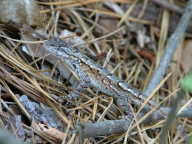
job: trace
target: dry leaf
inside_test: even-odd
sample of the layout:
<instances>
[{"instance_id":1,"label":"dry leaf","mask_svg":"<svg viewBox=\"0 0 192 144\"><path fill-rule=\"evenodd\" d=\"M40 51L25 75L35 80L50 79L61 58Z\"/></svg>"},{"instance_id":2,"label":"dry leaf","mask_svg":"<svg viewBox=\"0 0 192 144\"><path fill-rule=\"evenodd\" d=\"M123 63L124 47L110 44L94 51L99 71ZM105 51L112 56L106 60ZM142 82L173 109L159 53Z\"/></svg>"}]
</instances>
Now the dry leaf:
<instances>
[{"instance_id":1,"label":"dry leaf","mask_svg":"<svg viewBox=\"0 0 192 144\"><path fill-rule=\"evenodd\" d=\"M185 40L183 43L182 48L181 59L180 63L182 68L185 73L189 72L192 67L192 60L191 62L192 54L192 41L190 40Z\"/></svg>"}]
</instances>

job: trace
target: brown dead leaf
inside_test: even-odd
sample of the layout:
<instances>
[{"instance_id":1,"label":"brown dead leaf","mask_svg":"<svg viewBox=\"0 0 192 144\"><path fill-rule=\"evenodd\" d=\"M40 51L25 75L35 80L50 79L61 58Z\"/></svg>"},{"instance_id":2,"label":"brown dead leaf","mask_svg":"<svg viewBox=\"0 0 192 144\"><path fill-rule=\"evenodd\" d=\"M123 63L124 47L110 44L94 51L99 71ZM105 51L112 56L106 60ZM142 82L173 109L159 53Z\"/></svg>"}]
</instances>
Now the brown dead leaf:
<instances>
[{"instance_id":1,"label":"brown dead leaf","mask_svg":"<svg viewBox=\"0 0 192 144\"><path fill-rule=\"evenodd\" d=\"M173 56L173 62L175 62L171 64L171 69L173 69L173 71L174 71L179 68L179 66L182 62L182 53L184 45L182 44L180 44L180 45L176 50Z\"/></svg>"},{"instance_id":2,"label":"brown dead leaf","mask_svg":"<svg viewBox=\"0 0 192 144\"><path fill-rule=\"evenodd\" d=\"M109 17L101 17L101 19L99 21L99 25L101 25L103 29L99 32L103 32L101 33L106 34L112 32L118 28L117 25L118 23L118 19L113 18Z\"/></svg>"},{"instance_id":3,"label":"brown dead leaf","mask_svg":"<svg viewBox=\"0 0 192 144\"><path fill-rule=\"evenodd\" d=\"M192 67L192 60L191 62L192 54L192 40L185 40L182 45L181 58L181 59L180 63L182 68L185 73L189 72Z\"/></svg>"}]
</instances>

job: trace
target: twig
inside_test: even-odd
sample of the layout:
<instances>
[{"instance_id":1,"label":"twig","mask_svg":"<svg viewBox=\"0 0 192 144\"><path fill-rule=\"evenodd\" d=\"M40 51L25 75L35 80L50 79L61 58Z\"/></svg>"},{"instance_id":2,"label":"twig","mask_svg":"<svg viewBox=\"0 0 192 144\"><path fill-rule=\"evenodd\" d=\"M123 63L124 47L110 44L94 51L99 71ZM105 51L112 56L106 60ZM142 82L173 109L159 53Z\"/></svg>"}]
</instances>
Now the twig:
<instances>
[{"instance_id":1,"label":"twig","mask_svg":"<svg viewBox=\"0 0 192 144\"><path fill-rule=\"evenodd\" d=\"M157 69L154 73L152 78L148 86L144 92L145 95L148 96L152 93L152 92L158 85L162 79L165 74L166 70L169 65L173 55L176 49L182 41L185 32L190 21L190 20L192 13L192 6L191 1L187 4L187 8L186 8L184 13L180 20L179 24L178 24L176 29L174 33L172 34L167 43L164 54L160 61L159 65Z\"/></svg>"},{"instance_id":2,"label":"twig","mask_svg":"<svg viewBox=\"0 0 192 144\"><path fill-rule=\"evenodd\" d=\"M172 4L169 2L165 0L151 0L152 2L158 5L160 5L160 6L172 11L182 14L183 13L183 9L178 6L174 4Z\"/></svg>"},{"instance_id":3,"label":"twig","mask_svg":"<svg viewBox=\"0 0 192 144\"><path fill-rule=\"evenodd\" d=\"M150 1L162 7L167 9L181 14L183 13L183 9L180 7L174 4L172 4L169 2L165 0L152 0ZM113 10L118 14L121 16L123 16L124 12L117 4L111 1L109 1L111 2L107 1L105 2L104 2L106 6L107 6Z\"/></svg>"},{"instance_id":4,"label":"twig","mask_svg":"<svg viewBox=\"0 0 192 144\"><path fill-rule=\"evenodd\" d=\"M131 123L131 121L126 119L122 119L118 120L108 120L100 122L94 123L82 123L77 126L76 131L81 137L86 138L91 137L104 136L113 134L117 134L121 133L126 132L129 127ZM143 124L147 124L159 121L164 119L165 116L166 118L171 109L167 107L167 108L164 107L159 110L152 113L153 114L141 123ZM179 114L176 116L177 118L182 117L192 118L192 108L189 108L185 110L180 114ZM163 112L164 115L162 115L162 110ZM142 116L143 115L139 116L142 117Z\"/></svg>"},{"instance_id":5,"label":"twig","mask_svg":"<svg viewBox=\"0 0 192 144\"><path fill-rule=\"evenodd\" d=\"M165 71L167 68L171 60L173 54L176 49L181 41L182 41L183 36L186 29L190 20L190 18L192 14L192 0L190 0L184 14L180 20L180 21L175 31L169 39L166 48L165 53L160 62L160 64L153 77L148 87L145 92L146 95L150 95L152 91L159 83L165 73ZM113 134L117 133L121 133L126 131L130 124L130 120L123 119L121 120L110 120L102 122L96 123L86 123L79 125L79 128L77 128L77 132L80 133L82 137L93 137L97 136ZM160 120L164 118L164 116L167 116L171 109L163 107L159 110L152 113L150 117L149 117L142 123L146 123ZM178 117L192 117L192 108L188 108L181 113L176 116ZM162 115L162 111L163 113L165 115Z\"/></svg>"},{"instance_id":6,"label":"twig","mask_svg":"<svg viewBox=\"0 0 192 144\"><path fill-rule=\"evenodd\" d=\"M174 122L175 118L176 120L177 113L177 109L179 104L182 99L184 94L183 94L181 90L177 95L177 96L173 103L170 111L168 115L168 117L161 131L160 138L159 137L160 143L161 144L167 144L167 135L168 131Z\"/></svg>"},{"instance_id":7,"label":"twig","mask_svg":"<svg viewBox=\"0 0 192 144\"><path fill-rule=\"evenodd\" d=\"M83 138L92 137L108 135L120 133L127 131L127 130L131 123L131 121L124 119L120 119L122 120L108 120L100 122L94 123L83 123L79 124L76 130L77 133Z\"/></svg>"}]
</instances>

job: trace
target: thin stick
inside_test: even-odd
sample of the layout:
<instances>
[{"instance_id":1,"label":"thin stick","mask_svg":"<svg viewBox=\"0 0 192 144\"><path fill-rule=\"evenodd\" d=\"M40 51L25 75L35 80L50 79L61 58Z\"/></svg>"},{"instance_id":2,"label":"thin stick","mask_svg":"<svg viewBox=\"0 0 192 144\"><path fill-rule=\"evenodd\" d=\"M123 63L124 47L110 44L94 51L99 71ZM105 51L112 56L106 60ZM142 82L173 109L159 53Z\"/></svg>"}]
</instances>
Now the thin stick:
<instances>
[{"instance_id":1,"label":"thin stick","mask_svg":"<svg viewBox=\"0 0 192 144\"><path fill-rule=\"evenodd\" d=\"M160 6L172 11L182 14L183 13L183 9L178 6L174 4L172 4L169 2L165 0L151 0L152 2L158 5L160 5Z\"/></svg>"},{"instance_id":2,"label":"thin stick","mask_svg":"<svg viewBox=\"0 0 192 144\"><path fill-rule=\"evenodd\" d=\"M176 49L180 43L181 43L184 36L184 32L185 32L189 22L192 15L192 0L190 0L184 13L180 20L180 21L175 31L169 39L167 43L166 49L164 55L161 60L159 66L154 74L154 75L149 85L145 91L145 95L150 95L155 88L159 83L163 77L167 68L170 63L173 54ZM92 137L102 135L107 135L117 133L125 132L127 127L130 125L130 120L123 119L121 120L110 120L102 122L96 123L86 123L82 124L78 129L77 127L77 132L83 134L83 137ZM163 107L159 110L160 112L156 111L143 123L148 123L149 121L148 122L149 118L151 122L155 120L156 121L163 119L169 113L171 109ZM176 116L178 117L192 117L192 108L188 108L181 113ZM163 117L161 111L164 115Z\"/></svg>"},{"instance_id":3,"label":"thin stick","mask_svg":"<svg viewBox=\"0 0 192 144\"><path fill-rule=\"evenodd\" d=\"M161 131L161 133L159 138L160 144L167 144L167 139L168 131L173 124L175 120L177 115L176 116L177 112L177 109L179 104L182 99L184 94L183 94L181 90L177 95L177 96L172 105L171 109L169 113L166 121Z\"/></svg>"},{"instance_id":4,"label":"thin stick","mask_svg":"<svg viewBox=\"0 0 192 144\"><path fill-rule=\"evenodd\" d=\"M180 20L179 24L178 24L176 29L174 33L172 34L167 43L164 54L161 59L158 67L154 73L152 78L148 86L144 92L145 95L148 96L152 93L152 92L158 85L162 79L165 74L166 71L169 65L173 55L176 49L180 44L182 41L184 37L184 34L190 21L190 19L192 15L192 1L189 1L188 5L187 3L187 8L186 8L184 13Z\"/></svg>"},{"instance_id":5,"label":"thin stick","mask_svg":"<svg viewBox=\"0 0 192 144\"><path fill-rule=\"evenodd\" d=\"M127 119L121 119L119 120L108 120L100 122L92 123L83 123L79 124L75 131L77 133L83 138L93 137L110 135L113 134L117 134L121 133L126 132L129 127L131 123L131 121ZM146 124L147 124L155 122L162 120L167 116L171 109L163 107L159 110L152 113L153 114L141 123ZM189 109L183 110L181 114L177 115L177 119L179 117L192 118L192 108L187 108ZM162 115L162 110L163 112L164 115ZM139 116L142 117L142 116L143 115Z\"/></svg>"}]
</instances>

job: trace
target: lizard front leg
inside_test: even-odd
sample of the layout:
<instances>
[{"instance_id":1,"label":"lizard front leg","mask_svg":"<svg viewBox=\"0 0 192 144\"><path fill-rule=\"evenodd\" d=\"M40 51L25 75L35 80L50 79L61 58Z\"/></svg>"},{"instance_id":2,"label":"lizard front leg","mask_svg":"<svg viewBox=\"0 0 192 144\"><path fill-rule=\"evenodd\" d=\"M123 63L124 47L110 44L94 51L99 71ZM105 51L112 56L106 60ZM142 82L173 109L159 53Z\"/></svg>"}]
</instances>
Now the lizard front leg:
<instances>
[{"instance_id":1,"label":"lizard front leg","mask_svg":"<svg viewBox=\"0 0 192 144\"><path fill-rule=\"evenodd\" d=\"M91 86L91 82L89 77L88 74L79 69L76 69L76 72L80 79L80 81L79 85L75 88L74 89L68 96L69 99L77 99L79 96L82 91L83 93L83 91Z\"/></svg>"},{"instance_id":2,"label":"lizard front leg","mask_svg":"<svg viewBox=\"0 0 192 144\"><path fill-rule=\"evenodd\" d=\"M82 92L90 86L89 82L81 81L77 87L75 88L74 89L74 90L70 92L67 96L67 98L71 99L69 100L74 100L78 98L81 92Z\"/></svg>"},{"instance_id":3,"label":"lizard front leg","mask_svg":"<svg viewBox=\"0 0 192 144\"><path fill-rule=\"evenodd\" d=\"M130 120L131 119L132 121L133 117L133 111L130 109L132 109L129 101L127 97L118 97L117 100L117 105L122 109L126 116L125 117Z\"/></svg>"}]
</instances>

